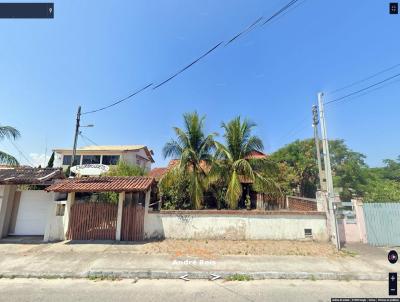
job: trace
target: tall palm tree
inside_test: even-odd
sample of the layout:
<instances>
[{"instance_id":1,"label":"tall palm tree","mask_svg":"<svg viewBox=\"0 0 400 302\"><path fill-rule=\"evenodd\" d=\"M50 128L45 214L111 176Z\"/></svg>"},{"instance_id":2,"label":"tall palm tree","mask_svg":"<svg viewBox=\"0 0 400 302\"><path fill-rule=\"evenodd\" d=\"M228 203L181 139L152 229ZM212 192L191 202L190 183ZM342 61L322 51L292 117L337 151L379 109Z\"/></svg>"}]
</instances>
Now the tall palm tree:
<instances>
[{"instance_id":1,"label":"tall palm tree","mask_svg":"<svg viewBox=\"0 0 400 302\"><path fill-rule=\"evenodd\" d=\"M20 132L16 129L10 126L0 126L0 141L4 139L14 139L14 140L20 137ZM11 155L4 152L0 150L0 164L17 165L19 164L16 158Z\"/></svg>"},{"instance_id":2,"label":"tall palm tree","mask_svg":"<svg viewBox=\"0 0 400 302\"><path fill-rule=\"evenodd\" d=\"M217 180L225 179L226 183L226 201L231 209L236 209L243 192L242 182L252 186L254 190L275 193L280 191L274 181L264 175L263 170L268 168L268 160L264 159L257 159L252 157L252 152L257 151L261 152L263 149L263 144L260 138L251 134L252 129L257 125L246 119L242 121L239 115L227 124L221 123L224 130L225 145L215 141L217 151L215 160L209 178L211 182Z\"/></svg>"},{"instance_id":3,"label":"tall palm tree","mask_svg":"<svg viewBox=\"0 0 400 302\"><path fill-rule=\"evenodd\" d=\"M184 114L184 129L173 127L177 139L173 139L164 146L163 153L165 158L170 157L180 159L179 165L169 171L161 181L165 183L173 180L177 174L185 174L189 180L189 193L193 208L200 209L203 203L204 192L207 186L206 177L206 171L210 166L212 159L211 153L214 147L214 134L205 135L204 130L204 116L200 117L197 112Z\"/></svg>"}]
</instances>

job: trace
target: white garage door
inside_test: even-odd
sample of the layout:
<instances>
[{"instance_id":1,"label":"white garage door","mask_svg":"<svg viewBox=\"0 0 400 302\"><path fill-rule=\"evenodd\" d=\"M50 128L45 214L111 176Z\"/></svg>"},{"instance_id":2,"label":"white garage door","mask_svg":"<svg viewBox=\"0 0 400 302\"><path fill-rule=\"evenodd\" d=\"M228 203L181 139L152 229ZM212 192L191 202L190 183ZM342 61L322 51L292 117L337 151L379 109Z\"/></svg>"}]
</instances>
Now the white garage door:
<instances>
[{"instance_id":1,"label":"white garage door","mask_svg":"<svg viewBox=\"0 0 400 302\"><path fill-rule=\"evenodd\" d=\"M47 221L49 214L49 210L53 200L53 194L38 190L36 191L22 191L19 205L17 215L14 235L44 235Z\"/></svg>"}]
</instances>

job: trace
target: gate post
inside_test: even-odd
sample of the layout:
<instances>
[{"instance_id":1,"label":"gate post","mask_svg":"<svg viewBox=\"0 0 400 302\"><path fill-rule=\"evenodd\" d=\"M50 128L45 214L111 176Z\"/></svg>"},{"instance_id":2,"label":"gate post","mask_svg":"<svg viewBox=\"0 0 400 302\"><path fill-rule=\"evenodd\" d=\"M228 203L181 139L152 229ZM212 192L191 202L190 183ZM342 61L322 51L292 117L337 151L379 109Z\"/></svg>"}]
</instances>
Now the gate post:
<instances>
[{"instance_id":1,"label":"gate post","mask_svg":"<svg viewBox=\"0 0 400 302\"><path fill-rule=\"evenodd\" d=\"M118 207L117 218L116 236L116 240L119 241L121 240L121 233L122 219L123 205L125 198L125 192L120 192L119 195Z\"/></svg>"},{"instance_id":2,"label":"gate post","mask_svg":"<svg viewBox=\"0 0 400 302\"><path fill-rule=\"evenodd\" d=\"M64 228L64 239L66 239L68 230L69 229L71 212L71 208L75 201L75 192L69 192L67 198L66 204L64 212L63 222Z\"/></svg>"}]
</instances>

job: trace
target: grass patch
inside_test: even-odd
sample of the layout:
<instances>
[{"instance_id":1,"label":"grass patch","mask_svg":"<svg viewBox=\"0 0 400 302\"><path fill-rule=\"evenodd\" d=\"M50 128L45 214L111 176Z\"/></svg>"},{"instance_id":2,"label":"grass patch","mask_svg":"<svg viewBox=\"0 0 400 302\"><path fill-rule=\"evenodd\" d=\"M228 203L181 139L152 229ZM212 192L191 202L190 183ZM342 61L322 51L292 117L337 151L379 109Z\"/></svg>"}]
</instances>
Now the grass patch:
<instances>
[{"instance_id":1,"label":"grass patch","mask_svg":"<svg viewBox=\"0 0 400 302\"><path fill-rule=\"evenodd\" d=\"M226 280L229 281L250 281L254 279L251 276L242 274L234 274L232 275L227 277Z\"/></svg>"},{"instance_id":2,"label":"grass patch","mask_svg":"<svg viewBox=\"0 0 400 302\"><path fill-rule=\"evenodd\" d=\"M315 276L313 275L311 275L310 278L311 281L316 281L317 280Z\"/></svg>"},{"instance_id":3,"label":"grass patch","mask_svg":"<svg viewBox=\"0 0 400 302\"><path fill-rule=\"evenodd\" d=\"M87 277L89 278L88 279L95 282L100 281L119 281L122 279L115 276L111 276L97 275L91 275Z\"/></svg>"},{"instance_id":4,"label":"grass patch","mask_svg":"<svg viewBox=\"0 0 400 302\"><path fill-rule=\"evenodd\" d=\"M343 257L344 256L354 257L358 255L356 252L344 249L343 249L340 251Z\"/></svg>"}]
</instances>

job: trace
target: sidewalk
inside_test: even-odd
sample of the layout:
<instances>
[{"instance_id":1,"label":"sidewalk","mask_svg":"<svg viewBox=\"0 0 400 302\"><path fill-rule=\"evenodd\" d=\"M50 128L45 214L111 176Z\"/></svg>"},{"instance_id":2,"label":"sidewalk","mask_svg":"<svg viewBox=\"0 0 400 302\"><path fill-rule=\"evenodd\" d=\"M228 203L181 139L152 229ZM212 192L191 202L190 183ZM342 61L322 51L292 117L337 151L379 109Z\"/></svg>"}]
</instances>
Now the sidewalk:
<instances>
[{"instance_id":1,"label":"sidewalk","mask_svg":"<svg viewBox=\"0 0 400 302\"><path fill-rule=\"evenodd\" d=\"M139 244L118 244L94 243L72 244L67 242L32 244L21 243L17 244L0 241L0 276L4 277L73 278L95 277L126 278L178 278L186 273L190 279L200 278L209 279L211 274L215 274L224 278L233 274L245 274L254 279L270 279L285 278L289 279L372 280L386 280L389 271L399 270L399 264L392 265L387 261L385 249L374 248L370 247L366 248L360 245L354 247L358 254L354 256L340 256L321 257L299 256L280 256L262 255L202 257L191 257L167 254L143 254Z\"/></svg>"}]
</instances>

